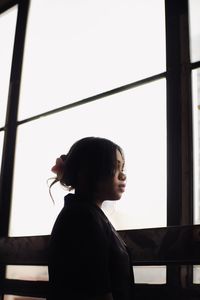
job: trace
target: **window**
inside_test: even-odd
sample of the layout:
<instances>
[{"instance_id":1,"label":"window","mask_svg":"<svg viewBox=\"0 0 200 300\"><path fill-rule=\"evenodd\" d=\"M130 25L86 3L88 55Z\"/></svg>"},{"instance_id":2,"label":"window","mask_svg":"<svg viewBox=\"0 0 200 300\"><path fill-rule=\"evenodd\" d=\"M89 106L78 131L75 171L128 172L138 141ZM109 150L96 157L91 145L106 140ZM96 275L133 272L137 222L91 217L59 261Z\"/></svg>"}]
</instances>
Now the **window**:
<instances>
[{"instance_id":1,"label":"window","mask_svg":"<svg viewBox=\"0 0 200 300\"><path fill-rule=\"evenodd\" d=\"M127 191L123 199L114 207L108 204L105 206L109 209L110 216L118 229L166 226L166 95L165 80L159 80L153 83L96 101L43 118L19 126L18 132L16 158L10 230L10 235L28 235L49 234L57 211L52 204L46 182L48 178L52 176L50 169L57 157L66 152L73 142L82 137L92 135L110 138L121 145L124 149L126 157L127 180ZM55 195L55 200L59 208L63 203L63 197ZM128 132L133 136L131 142ZM54 188L52 190L54 196Z\"/></svg>"},{"instance_id":2,"label":"window","mask_svg":"<svg viewBox=\"0 0 200 300\"><path fill-rule=\"evenodd\" d=\"M193 176L194 180L193 184L194 188L194 224L200 224L200 67L200 35L200 31L198 23L200 16L200 2L196 0L189 0L190 24L190 53L193 70L192 68L192 95L193 117ZM200 284L200 269L198 264L193 267L193 284Z\"/></svg>"},{"instance_id":3,"label":"window","mask_svg":"<svg viewBox=\"0 0 200 300\"><path fill-rule=\"evenodd\" d=\"M200 1L198 0L189 0L189 4L190 22L190 49L191 61L194 62L199 61L200 59L200 29L199 25L200 13Z\"/></svg>"},{"instance_id":4,"label":"window","mask_svg":"<svg viewBox=\"0 0 200 300\"><path fill-rule=\"evenodd\" d=\"M19 120L89 97L164 71L166 70L165 61L165 31L164 0L159 0L122 1L118 0L88 0L83 2L76 0L65 1L43 0L32 0L29 15L25 48L19 110Z\"/></svg>"},{"instance_id":5,"label":"window","mask_svg":"<svg viewBox=\"0 0 200 300\"><path fill-rule=\"evenodd\" d=\"M196 224L200 224L200 69L194 69L192 75L192 79L193 87L192 85L193 97L193 130L194 150L194 223Z\"/></svg>"},{"instance_id":6,"label":"window","mask_svg":"<svg viewBox=\"0 0 200 300\"><path fill-rule=\"evenodd\" d=\"M198 68L193 70L192 71L192 87L193 109L193 159L194 157L193 166L194 172L193 170L194 183L193 181L194 189L194 224L200 224L200 69ZM196 284L200 284L200 266L198 265L194 265L193 268L193 283Z\"/></svg>"},{"instance_id":7,"label":"window","mask_svg":"<svg viewBox=\"0 0 200 300\"><path fill-rule=\"evenodd\" d=\"M45 298L26 297L13 295L5 295L3 299L6 300L45 300Z\"/></svg>"},{"instance_id":8,"label":"window","mask_svg":"<svg viewBox=\"0 0 200 300\"><path fill-rule=\"evenodd\" d=\"M36 266L24 266L18 265L20 266L14 266L11 265L7 266L7 271L8 275L7 278L10 279L14 279L19 280L17 279L25 280L36 281L38 280L43 281L47 281L48 279L48 271L47 267L41 266L40 267ZM38 276L38 273L40 273L40 276Z\"/></svg>"},{"instance_id":9,"label":"window","mask_svg":"<svg viewBox=\"0 0 200 300\"><path fill-rule=\"evenodd\" d=\"M166 282L166 267L164 266L138 266L134 266L134 275L135 283L139 283L160 284L165 284Z\"/></svg>"},{"instance_id":10,"label":"window","mask_svg":"<svg viewBox=\"0 0 200 300\"><path fill-rule=\"evenodd\" d=\"M168 4L178 1L150 0L99 0L93 1L65 0L32 0L30 5L20 86L18 117L16 124L17 142L10 150L15 158L14 167L9 178L12 183L12 196L5 200L11 202L11 210L9 235L13 236L49 234L56 217L63 205L63 197L66 191L56 184L52 189L55 205L51 201L46 180L52 176L50 169L59 155L66 152L73 142L84 136L93 135L107 137L120 144L124 150L126 158L127 190L120 202L113 203L106 202L103 208L117 229L160 227L167 225L167 214L177 217L184 206L183 199L175 199L175 214L167 202L169 191L173 193L168 181L173 172L169 167L167 159L171 156L176 157L171 149L167 148L167 139L170 134L176 136L177 132L172 134L170 125L174 122L167 102L170 95L168 85L174 70L182 72L176 64L166 69L166 57L173 48L168 47L172 39L165 35L165 21L169 26L169 17L165 10ZM194 210L195 224L199 223L199 176L199 69L199 0L189 0L190 32L190 50L193 86L194 170ZM4 131L12 138L5 124L5 119L9 85L9 80L17 10L16 6L0 16L0 32L6 51L0 48L0 63L4 66L4 55L6 69L0 71L0 95L3 99L0 103L0 152L3 144ZM166 283L166 267L136 268L138 282ZM7 270L6 277L14 278L17 270L11 266ZM194 283L199 281L199 265L194 270ZM5 37L4 22L9 23L9 33ZM183 145L174 139L177 153ZM181 114L188 109L177 107L177 111ZM150 274L150 279L144 279L144 271ZM40 276L42 271L36 271L36 277ZM26 1L21 1L19 7L23 6ZM177 34L187 35L184 30ZM188 132L182 133L183 140ZM178 57L183 54L179 48ZM13 299L11 295L4 299ZM181 217L177 222L181 223ZM176 89L175 84L172 89ZM166 149L170 152L169 156Z\"/></svg>"},{"instance_id":11,"label":"window","mask_svg":"<svg viewBox=\"0 0 200 300\"><path fill-rule=\"evenodd\" d=\"M46 1L31 0L27 29L20 95L12 199L9 236L49 234L56 217L63 204L63 197L66 192L58 185L51 188L55 203L55 207L50 198L46 179L52 176L50 169L59 155L66 152L73 142L81 137L91 135L106 137L122 145L126 155L127 191L122 200L115 204L108 202L103 207L117 229L166 226L166 172L166 105L165 20L164 1L157 0L127 1L87 1L83 4L78 1ZM18 270L11 265L7 270L7 278L14 278ZM162 282L165 282L165 267L158 269L163 273ZM79 103L79 101L89 97L87 103ZM50 111L57 108L60 112ZM66 105L74 103L72 108ZM41 270L36 271L40 277Z\"/></svg>"},{"instance_id":12,"label":"window","mask_svg":"<svg viewBox=\"0 0 200 300\"><path fill-rule=\"evenodd\" d=\"M1 164L2 157L3 143L4 132L0 132L0 162Z\"/></svg>"},{"instance_id":13,"label":"window","mask_svg":"<svg viewBox=\"0 0 200 300\"><path fill-rule=\"evenodd\" d=\"M1 65L0 72L0 127L4 126L5 123L5 119L7 102L9 86L10 73L12 56L15 30L17 13L17 6L15 6L4 13L0 15L0 37L1 41L0 54L0 67Z\"/></svg>"}]
</instances>

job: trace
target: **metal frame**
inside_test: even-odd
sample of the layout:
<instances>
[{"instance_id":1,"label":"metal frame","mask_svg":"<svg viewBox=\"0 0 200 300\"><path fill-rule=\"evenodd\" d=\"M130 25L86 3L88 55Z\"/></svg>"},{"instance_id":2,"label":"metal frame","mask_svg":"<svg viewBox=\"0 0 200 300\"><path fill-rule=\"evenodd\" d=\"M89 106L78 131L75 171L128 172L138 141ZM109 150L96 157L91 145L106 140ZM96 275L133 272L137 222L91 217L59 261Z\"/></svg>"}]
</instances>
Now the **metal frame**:
<instances>
[{"instance_id":1,"label":"metal frame","mask_svg":"<svg viewBox=\"0 0 200 300\"><path fill-rule=\"evenodd\" d=\"M191 77L189 39L189 30L188 1L186 0L181 1L165 0L166 18L166 28L167 78L167 165L168 169L167 186L167 226L178 225L185 225L193 224L193 164L192 117ZM167 266L167 285L177 288L185 286L191 286L193 283L193 266ZM186 272L187 277L184 276Z\"/></svg>"},{"instance_id":2,"label":"metal frame","mask_svg":"<svg viewBox=\"0 0 200 300\"><path fill-rule=\"evenodd\" d=\"M0 5L0 14L12 7L16 4L18 4L19 1L17 0L1 0Z\"/></svg>"},{"instance_id":3,"label":"metal frame","mask_svg":"<svg viewBox=\"0 0 200 300\"><path fill-rule=\"evenodd\" d=\"M200 67L200 62L190 63L189 48L188 0L165 0L166 20L166 37L167 71L163 73L108 91L85 99L79 100L73 103L32 117L25 120L17 121L17 114L19 97L24 45L29 4L29 0L4 0L0 5L0 14L13 5L18 4L18 13L10 83L6 121L5 127L0 128L0 131L5 131L2 159L0 185L0 237L6 237L8 232L12 191L12 184L17 126L24 123L68 109L75 106L82 105L88 102L95 101L116 93L131 89L146 83L166 77L167 81L167 185L167 226L178 225L186 225L193 224L193 183L192 115L191 78L191 70ZM176 283L179 287L182 283L183 267L169 267L167 275L168 283L174 285L174 279L178 278ZM188 275L188 284L192 284L192 273L191 268L187 269ZM1 271L0 276L1 281L5 274Z\"/></svg>"},{"instance_id":4,"label":"metal frame","mask_svg":"<svg viewBox=\"0 0 200 300\"><path fill-rule=\"evenodd\" d=\"M4 131L5 132L4 139L2 158L1 172L0 189L0 218L1 222L0 231L0 236L8 236L9 219L11 203L12 184L13 172L15 149L16 136L17 126L17 116L19 97L21 75L23 55L25 37L27 17L28 13L29 1L25 0L18 3L18 11L14 46L12 64L10 79L9 92L7 107L6 121Z\"/></svg>"},{"instance_id":5,"label":"metal frame","mask_svg":"<svg viewBox=\"0 0 200 300\"><path fill-rule=\"evenodd\" d=\"M178 225L193 224L193 210L192 201L193 197L192 182L193 171L192 152L192 111L191 88L189 45L188 14L187 0L178 1L170 0L166 0L166 23L167 55L167 123L168 128L167 132L168 174L168 187L167 210L167 225Z\"/></svg>"},{"instance_id":6,"label":"metal frame","mask_svg":"<svg viewBox=\"0 0 200 300\"><path fill-rule=\"evenodd\" d=\"M129 230L122 230L118 231L119 234L126 243L128 248L132 266L164 266L162 265L172 266L198 264L200 263L200 239L199 235L200 231L200 225L187 225L183 226L172 226L168 227L152 228ZM45 234L44 236L31 236L0 238L0 267L7 265L22 266L38 266L48 267L48 248L50 236ZM199 299L200 294L200 290L192 289L183 286L179 286L175 288L164 283L160 284L144 284L135 282L134 288L140 299L147 299L147 297L153 299ZM5 294L29 296L30 297L39 297L46 298L48 290L48 277L44 276L40 280L10 279L6 278L1 289ZM81 258L77 257L78 262ZM159 296L154 298L157 294Z\"/></svg>"},{"instance_id":7,"label":"metal frame","mask_svg":"<svg viewBox=\"0 0 200 300\"><path fill-rule=\"evenodd\" d=\"M11 206L12 186L13 172L15 151L15 147L17 126L16 127L17 120L17 116L19 97L20 84L22 65L24 45L26 28L27 16L28 16L29 0L24 0L18 2L18 11L16 28L13 54L11 71L9 89L9 93L7 105L6 121L4 131L4 141L3 148L1 169L0 188L0 236L8 236L10 214ZM1 268L0 273L0 284L4 281L5 275L5 268ZM11 2L10 0L7 7L9 8L17 3L14 0L11 6ZM0 295L0 300L4 296Z\"/></svg>"}]
</instances>

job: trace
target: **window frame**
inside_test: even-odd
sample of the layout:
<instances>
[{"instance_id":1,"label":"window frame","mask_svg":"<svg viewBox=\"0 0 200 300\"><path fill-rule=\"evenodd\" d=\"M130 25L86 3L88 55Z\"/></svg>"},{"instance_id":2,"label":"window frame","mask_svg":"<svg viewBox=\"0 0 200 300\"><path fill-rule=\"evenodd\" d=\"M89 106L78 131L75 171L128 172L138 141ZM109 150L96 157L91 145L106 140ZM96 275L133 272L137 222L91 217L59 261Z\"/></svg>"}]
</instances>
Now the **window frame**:
<instances>
[{"instance_id":1,"label":"window frame","mask_svg":"<svg viewBox=\"0 0 200 300\"><path fill-rule=\"evenodd\" d=\"M6 115L5 126L0 129L0 131L4 131L4 138L2 156L1 166L0 189L0 236L8 236L8 232L10 212L11 208L12 186L14 159L17 125L17 113L19 98L20 82L22 66L24 45L25 38L26 26L28 14L29 0L25 1L5 1L1 4L0 9L0 13L2 13L13 6L18 4L17 22L16 25L14 45L10 78L8 99L7 102L7 110ZM5 276L5 267L0 268L0 284L4 284L3 283ZM0 300L3 299L3 295L0 293Z\"/></svg>"},{"instance_id":2,"label":"window frame","mask_svg":"<svg viewBox=\"0 0 200 300\"><path fill-rule=\"evenodd\" d=\"M17 4L18 6L18 12L16 30L13 54L8 101L7 105L6 124L0 131L4 131L4 141L2 157L0 185L0 237L8 237L9 222L11 206L13 173L16 141L16 133L19 125L33 120L38 118L43 117L80 105L103 98L116 93L137 87L155 80L166 78L167 86L167 226L180 225L189 225L193 224L193 186L193 159L192 155L193 151L192 119L191 73L195 69L200 67L200 61L193 63L190 62L189 39L189 33L188 0L182 0L180 5L180 0L165 0L166 36L166 72L161 73L96 95L49 111L18 122L17 118L23 57L26 29L30 0L4 0L0 6L0 14ZM184 266L173 267L168 265L167 270L167 284L174 284L174 277L177 285L181 285L181 276ZM192 286L192 277L191 266L186 268L189 275L188 284ZM0 275L0 284L5 277L5 270L1 270Z\"/></svg>"}]
</instances>

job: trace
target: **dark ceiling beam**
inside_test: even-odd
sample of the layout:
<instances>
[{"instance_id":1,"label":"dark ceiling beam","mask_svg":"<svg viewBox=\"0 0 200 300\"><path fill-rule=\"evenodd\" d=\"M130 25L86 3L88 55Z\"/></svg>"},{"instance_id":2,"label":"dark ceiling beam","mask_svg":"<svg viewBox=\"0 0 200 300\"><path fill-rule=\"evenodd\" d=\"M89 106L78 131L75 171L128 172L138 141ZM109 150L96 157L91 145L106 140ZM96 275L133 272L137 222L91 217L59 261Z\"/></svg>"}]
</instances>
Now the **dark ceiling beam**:
<instances>
[{"instance_id":1,"label":"dark ceiling beam","mask_svg":"<svg viewBox=\"0 0 200 300\"><path fill-rule=\"evenodd\" d=\"M19 3L21 1L13 0L0 0L0 14L4 12L13 6Z\"/></svg>"}]
</instances>

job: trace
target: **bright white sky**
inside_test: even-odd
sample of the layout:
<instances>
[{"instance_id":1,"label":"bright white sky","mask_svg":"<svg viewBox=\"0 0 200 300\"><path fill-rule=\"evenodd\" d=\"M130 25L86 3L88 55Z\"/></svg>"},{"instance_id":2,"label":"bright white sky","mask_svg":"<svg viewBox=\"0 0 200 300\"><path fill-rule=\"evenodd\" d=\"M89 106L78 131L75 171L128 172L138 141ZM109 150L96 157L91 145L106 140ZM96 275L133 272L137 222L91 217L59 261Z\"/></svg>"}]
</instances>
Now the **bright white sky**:
<instances>
[{"instance_id":1,"label":"bright white sky","mask_svg":"<svg viewBox=\"0 0 200 300\"><path fill-rule=\"evenodd\" d=\"M63 0L33 0L31 3L25 52L20 102L19 113L19 120L59 106L65 105L76 100L82 99L143 78L165 71L165 31L164 0L142 0L138 1L128 0L71 0L67 1Z\"/></svg>"},{"instance_id":2,"label":"bright white sky","mask_svg":"<svg viewBox=\"0 0 200 300\"><path fill-rule=\"evenodd\" d=\"M72 143L81 137L93 135L107 137L121 145L124 150L126 159L127 185L127 190L122 199L114 205L109 206L110 217L117 229L166 226L166 118L165 79L157 82L103 99L94 103L87 104L55 115L19 126L14 182L11 233L17 236L21 231L25 234L34 230L34 234L49 233L54 220L63 203L63 196L66 192L59 185L52 189L56 204L54 207L51 201L45 181L52 176L50 169L54 164L57 157L67 152Z\"/></svg>"},{"instance_id":3,"label":"bright white sky","mask_svg":"<svg viewBox=\"0 0 200 300\"><path fill-rule=\"evenodd\" d=\"M190 16L190 28L191 40L191 61L194 62L200 60L200 49L199 51L200 45L200 28L199 24L200 16L200 1L198 0L189 0Z\"/></svg>"},{"instance_id":4,"label":"bright white sky","mask_svg":"<svg viewBox=\"0 0 200 300\"><path fill-rule=\"evenodd\" d=\"M51 175L50 169L59 155L66 152L74 141L84 136L91 135L107 137L120 144L126 153L127 190L121 200L115 203L105 202L104 209L117 229L166 226L166 92L165 79L154 83L104 99L95 103L83 106L20 126L18 134L13 193L13 202L10 229L10 236L49 234L55 219L63 204L63 197L66 192L58 185L51 189L55 200L55 207L51 202L46 181ZM125 84L165 71L165 47L164 0L95 0L55 0L32 0L28 26L24 60L19 113L19 120ZM12 49L17 12L16 8L0 16L0 37L2 42L0 49L0 127L4 125ZM191 53L192 61L200 60L198 43L200 34L199 20L200 16L200 0L190 0L191 8ZM164 283L166 279L165 267L158 270L154 267L155 277L150 269L150 277ZM136 279L139 282L147 282L148 269L135 271ZM0 133L0 158L3 144L3 133ZM195 169L196 179L200 170ZM195 113L195 121L199 117Z\"/></svg>"},{"instance_id":5,"label":"bright white sky","mask_svg":"<svg viewBox=\"0 0 200 300\"><path fill-rule=\"evenodd\" d=\"M33 122L21 125L18 131L13 193L13 200L10 229L10 235L49 234L54 221L63 204L63 195L67 192L58 186L52 190L57 205L53 205L49 196L46 181L51 175L50 169L58 155L66 152L73 142L79 138L89 135L102 136L108 137L121 145L125 150L128 177L127 190L122 200L114 205L107 204L106 208L115 226L120 229L162 226L166 226L166 96L165 79L160 81L89 104ZM127 1L116 0L100 0L72 1L35 0L31 1L24 60L19 113L19 120L74 101L165 71L165 48L164 1L157 0Z\"/></svg>"}]
</instances>

